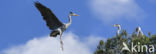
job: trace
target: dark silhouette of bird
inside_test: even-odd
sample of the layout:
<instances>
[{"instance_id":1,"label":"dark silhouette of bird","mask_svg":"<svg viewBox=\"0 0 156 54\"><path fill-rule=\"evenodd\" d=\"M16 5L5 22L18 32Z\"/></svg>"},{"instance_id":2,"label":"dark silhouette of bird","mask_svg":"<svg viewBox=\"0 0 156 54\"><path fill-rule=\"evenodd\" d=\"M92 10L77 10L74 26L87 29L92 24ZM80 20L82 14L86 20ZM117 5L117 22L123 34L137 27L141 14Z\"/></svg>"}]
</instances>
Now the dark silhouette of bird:
<instances>
[{"instance_id":1,"label":"dark silhouette of bird","mask_svg":"<svg viewBox=\"0 0 156 54\"><path fill-rule=\"evenodd\" d=\"M70 12L69 17L69 22L67 23L63 23L60 21L59 20L55 15L50 9L43 5L39 2L35 2L35 6L40 12L43 17L43 18L46 22L46 23L50 30L52 30L50 34L50 37L57 37L57 35L60 35L60 41L62 50L63 50L63 46L62 35L65 30L71 25L72 19L71 21L71 16L80 16L72 12Z\"/></svg>"}]
</instances>

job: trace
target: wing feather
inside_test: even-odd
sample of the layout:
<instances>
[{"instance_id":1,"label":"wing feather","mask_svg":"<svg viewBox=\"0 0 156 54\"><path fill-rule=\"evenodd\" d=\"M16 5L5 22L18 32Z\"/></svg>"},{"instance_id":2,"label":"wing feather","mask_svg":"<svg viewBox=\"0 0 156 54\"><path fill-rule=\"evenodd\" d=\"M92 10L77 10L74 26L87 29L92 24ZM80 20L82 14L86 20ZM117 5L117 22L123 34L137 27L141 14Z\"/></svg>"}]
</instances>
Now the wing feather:
<instances>
[{"instance_id":1,"label":"wing feather","mask_svg":"<svg viewBox=\"0 0 156 54\"><path fill-rule=\"evenodd\" d=\"M48 27L49 27L49 29L53 30L63 25L63 23L59 21L52 11L51 10L40 3L39 2L35 2L35 5L36 7L40 12L43 17L43 18L46 22Z\"/></svg>"}]
</instances>

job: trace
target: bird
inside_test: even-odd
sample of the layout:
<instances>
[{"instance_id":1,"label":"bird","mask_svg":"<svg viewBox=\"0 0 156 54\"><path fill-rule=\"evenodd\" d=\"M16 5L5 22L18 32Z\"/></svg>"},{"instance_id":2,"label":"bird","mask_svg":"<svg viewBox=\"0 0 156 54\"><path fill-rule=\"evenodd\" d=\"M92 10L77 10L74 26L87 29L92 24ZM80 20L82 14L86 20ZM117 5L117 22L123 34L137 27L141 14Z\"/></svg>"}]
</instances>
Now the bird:
<instances>
[{"instance_id":1,"label":"bird","mask_svg":"<svg viewBox=\"0 0 156 54\"><path fill-rule=\"evenodd\" d=\"M121 30L121 28L120 24L114 24L113 26L118 28L117 32L116 32L117 34L118 36Z\"/></svg>"},{"instance_id":2,"label":"bird","mask_svg":"<svg viewBox=\"0 0 156 54\"><path fill-rule=\"evenodd\" d=\"M68 18L69 16L69 22L67 23L63 23L60 21L59 20L55 15L50 9L43 5L39 2L37 2L39 1L35 2L35 6L39 11L43 17L43 18L46 22L46 24L49 28L51 30L50 37L57 37L58 34L60 37L60 42L62 50L63 50L63 46L62 35L65 30L71 25L72 21L71 16L80 16L72 12L70 12Z\"/></svg>"},{"instance_id":3,"label":"bird","mask_svg":"<svg viewBox=\"0 0 156 54\"><path fill-rule=\"evenodd\" d=\"M139 26L136 28L137 36L141 36L144 35L142 31L140 26Z\"/></svg>"}]
</instances>

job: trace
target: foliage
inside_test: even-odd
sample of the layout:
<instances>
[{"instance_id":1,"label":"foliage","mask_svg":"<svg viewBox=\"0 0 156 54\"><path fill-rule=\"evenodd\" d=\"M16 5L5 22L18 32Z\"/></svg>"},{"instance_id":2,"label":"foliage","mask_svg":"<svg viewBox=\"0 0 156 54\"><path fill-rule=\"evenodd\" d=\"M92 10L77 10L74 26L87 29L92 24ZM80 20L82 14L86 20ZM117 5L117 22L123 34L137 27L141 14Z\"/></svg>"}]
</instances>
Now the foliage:
<instances>
[{"instance_id":1,"label":"foliage","mask_svg":"<svg viewBox=\"0 0 156 54\"><path fill-rule=\"evenodd\" d=\"M151 44L155 46L156 48L156 35L151 35L151 34L149 31L148 34L149 36L144 35L140 35L136 36L138 35L134 32L132 34L128 34L126 30L123 30L120 34L112 37L113 38L108 38L107 41L104 42L103 40L100 41L98 46L97 47L96 52L95 50L94 54L156 54L156 51L153 52L155 53L146 52L146 49L143 49L143 52L136 52L126 51L126 50L121 52L121 50L123 46L123 42L127 44L129 49L130 48L132 47L132 43L131 45L132 41L134 45L149 45ZM138 49L137 47L136 49ZM138 43L139 41L139 44Z\"/></svg>"}]
</instances>

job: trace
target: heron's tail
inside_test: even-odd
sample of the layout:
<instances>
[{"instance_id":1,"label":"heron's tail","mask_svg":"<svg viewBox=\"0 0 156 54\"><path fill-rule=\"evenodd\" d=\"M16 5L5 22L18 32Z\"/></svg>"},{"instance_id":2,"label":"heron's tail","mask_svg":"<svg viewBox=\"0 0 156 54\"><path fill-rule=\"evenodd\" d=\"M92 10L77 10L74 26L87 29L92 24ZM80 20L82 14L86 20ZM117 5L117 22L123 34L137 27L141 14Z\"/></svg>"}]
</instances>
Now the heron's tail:
<instances>
[{"instance_id":1,"label":"heron's tail","mask_svg":"<svg viewBox=\"0 0 156 54\"><path fill-rule=\"evenodd\" d=\"M56 36L60 33L57 31L53 31L50 33L50 37L58 37Z\"/></svg>"}]
</instances>

